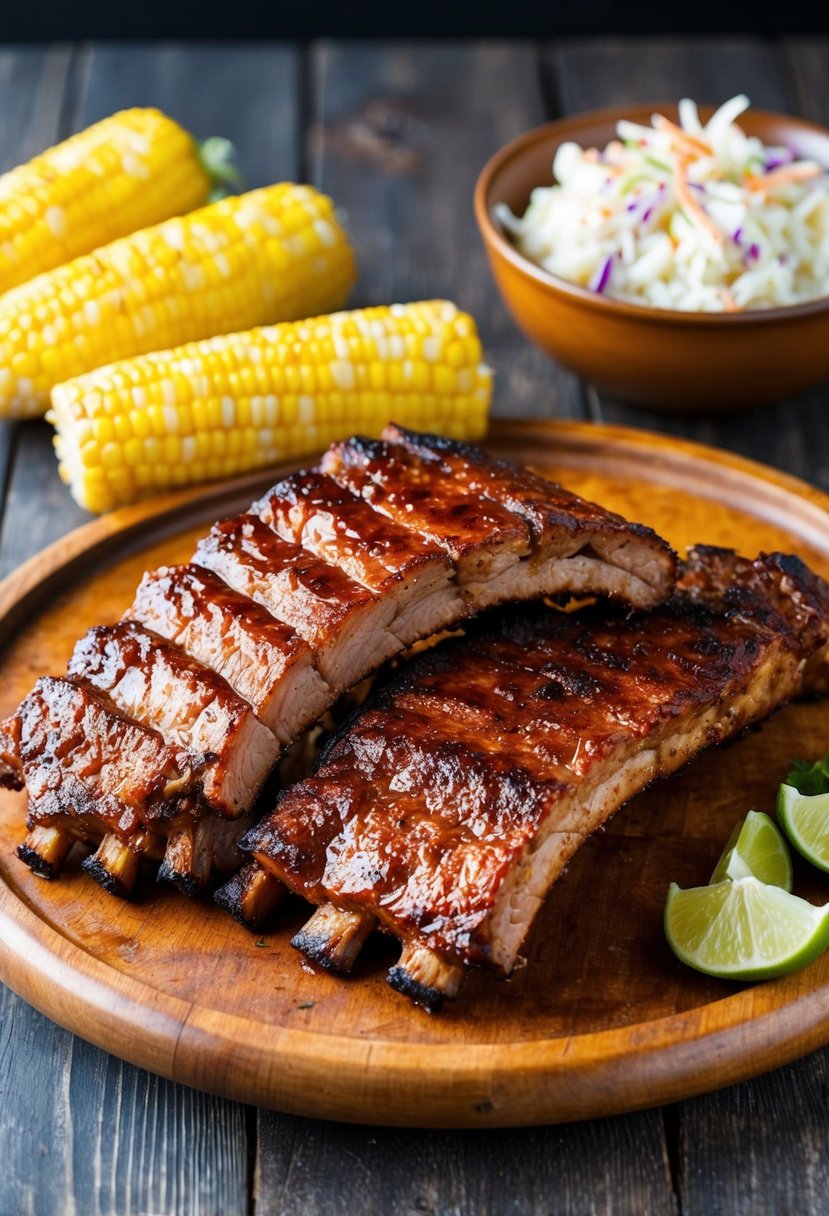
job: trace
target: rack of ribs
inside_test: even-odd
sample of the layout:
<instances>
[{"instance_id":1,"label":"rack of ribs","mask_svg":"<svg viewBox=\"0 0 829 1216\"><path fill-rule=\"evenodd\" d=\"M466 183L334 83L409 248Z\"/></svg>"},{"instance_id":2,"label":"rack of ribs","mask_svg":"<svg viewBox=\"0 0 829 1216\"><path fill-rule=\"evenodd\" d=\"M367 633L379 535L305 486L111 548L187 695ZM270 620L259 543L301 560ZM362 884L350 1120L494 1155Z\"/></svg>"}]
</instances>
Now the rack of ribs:
<instances>
[{"instance_id":1,"label":"rack of ribs","mask_svg":"<svg viewBox=\"0 0 829 1216\"><path fill-rule=\"evenodd\" d=\"M129 894L141 856L163 861L158 875L192 893L239 862L235 844L247 827L260 789L282 753L346 691L412 643L452 627L491 604L560 593L614 597L628 606L650 608L669 595L675 579L676 555L655 533L585 501L525 470L491 459L480 450L390 426L381 442L356 438L333 446L317 468L285 477L245 513L218 523L197 543L191 563L146 574L123 621L94 629L79 643L65 679L63 700L39 685L0 734L0 783L29 789L28 835L19 855L40 875L56 877L75 838L99 846L85 868L105 886ZM128 812L95 814L99 799L116 797L82 747L73 745L78 715L85 715L86 747L110 768L140 738L147 760L139 779L124 789ZM281 885L260 872L245 885L243 902L253 920L265 914L280 897ZM53 788L48 804L33 795L49 773Z\"/></svg>"},{"instance_id":2,"label":"rack of ribs","mask_svg":"<svg viewBox=\"0 0 829 1216\"><path fill-rule=\"evenodd\" d=\"M809 659L829 639L829 588L797 559L775 554L748 561L727 550L697 547L682 566L676 592L661 608L630 614L606 603L567 613L543 604L494 611L468 626L465 638L448 640L413 659L377 685L366 703L324 747L315 774L281 793L274 810L241 841L252 860L218 895L242 919L256 903L256 886L266 874L319 907L293 942L308 958L337 972L349 971L367 935L377 926L402 941L402 955L387 977L392 986L431 1010L457 992L465 966L479 965L507 975L548 889L586 838L653 779L671 774L701 749L735 736L801 691Z\"/></svg>"}]
</instances>

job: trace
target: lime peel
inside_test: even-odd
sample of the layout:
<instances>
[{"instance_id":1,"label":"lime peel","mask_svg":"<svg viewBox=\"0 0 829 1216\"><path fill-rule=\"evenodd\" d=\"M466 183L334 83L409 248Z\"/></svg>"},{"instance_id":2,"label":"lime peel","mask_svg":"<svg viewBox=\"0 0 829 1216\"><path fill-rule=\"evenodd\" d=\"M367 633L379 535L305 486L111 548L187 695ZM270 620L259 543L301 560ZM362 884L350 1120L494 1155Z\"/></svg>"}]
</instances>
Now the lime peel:
<instances>
[{"instance_id":1,"label":"lime peel","mask_svg":"<svg viewBox=\"0 0 829 1216\"><path fill-rule=\"evenodd\" d=\"M716 866L709 882L715 884L727 878L735 880L752 876L764 882L791 892L793 879L791 859L783 837L772 819L763 812L749 811L745 818L737 824Z\"/></svg>"},{"instance_id":2,"label":"lime peel","mask_svg":"<svg viewBox=\"0 0 829 1216\"><path fill-rule=\"evenodd\" d=\"M673 951L682 962L707 975L734 980L760 980L786 975L809 964L829 946L829 905L817 907L777 886L764 883L752 875L734 880L729 879L704 887L682 889L672 883L666 904L664 922L666 936Z\"/></svg>"},{"instance_id":3,"label":"lime peel","mask_svg":"<svg viewBox=\"0 0 829 1216\"><path fill-rule=\"evenodd\" d=\"M777 802L777 812L778 818L792 845L810 862L823 872L829 872L829 793L803 794L793 784L784 784L779 787Z\"/></svg>"}]
</instances>

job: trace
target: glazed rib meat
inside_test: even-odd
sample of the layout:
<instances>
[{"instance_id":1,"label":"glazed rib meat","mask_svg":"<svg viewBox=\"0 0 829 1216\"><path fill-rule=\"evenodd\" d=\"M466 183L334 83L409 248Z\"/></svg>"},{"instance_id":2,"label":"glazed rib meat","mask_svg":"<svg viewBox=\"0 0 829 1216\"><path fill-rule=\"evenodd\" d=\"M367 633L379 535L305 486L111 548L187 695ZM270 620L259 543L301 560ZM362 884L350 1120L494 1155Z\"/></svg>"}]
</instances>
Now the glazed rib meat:
<instances>
[{"instance_id":1,"label":"glazed rib meat","mask_svg":"<svg viewBox=\"0 0 829 1216\"><path fill-rule=\"evenodd\" d=\"M539 604L493 613L471 626L465 638L446 642L410 662L375 691L366 706L326 747L315 775L281 793L273 813L244 837L243 848L254 855L246 880L262 869L320 907L295 942L311 959L347 971L369 930L377 924L403 941L403 955L389 977L393 985L431 1008L456 991L465 965L480 965L508 974L548 888L583 841L650 780L672 773L702 748L734 736L800 691L807 661L829 638L829 589L797 559L773 554L751 562L726 551L699 547L688 556L674 597L653 612L628 614L604 604L570 614Z\"/></svg>"},{"instance_id":2,"label":"glazed rib meat","mask_svg":"<svg viewBox=\"0 0 829 1216\"><path fill-rule=\"evenodd\" d=\"M188 772L186 795L151 836L129 838L103 816L93 823L99 781L77 765L71 773L83 811L83 837L99 844L96 875L116 874L119 891L128 889L135 854L164 859L160 874L191 890L209 880L212 854L223 871L234 857L235 840L277 756L346 691L414 641L456 625L487 604L562 592L610 596L632 606L650 606L669 595L675 578L675 554L653 531L625 521L529 473L492 461L479 450L391 428L381 444L359 439L331 448L322 467L287 477L244 513L219 523L198 544L191 563L146 574L123 621L93 630L79 645L70 668L71 686L104 701L131 730L146 729L166 747L201 758ZM41 747L38 768L57 772L75 752L62 746L60 726L40 727L27 711L0 746L0 783L36 786L39 776L21 761ZM30 800L25 858L56 875L74 837L67 827L80 813L64 791L60 827L46 839L36 800ZM258 915L277 898L278 884L255 872L241 882L237 907ZM106 746L120 750L116 731L108 732Z\"/></svg>"},{"instance_id":3,"label":"glazed rib meat","mask_svg":"<svg viewBox=\"0 0 829 1216\"><path fill-rule=\"evenodd\" d=\"M292 742L305 728L317 720L331 702L328 687L314 667L310 647L292 628L277 620L252 599L236 591L203 567L191 565L158 570L145 574L128 615L185 650L200 663L220 674L250 705L263 723L285 744Z\"/></svg>"},{"instance_id":4,"label":"glazed rib meat","mask_svg":"<svg viewBox=\"0 0 829 1216\"><path fill-rule=\"evenodd\" d=\"M334 446L323 456L322 470L399 525L413 530L445 551L453 563L460 589L473 612L509 600L554 595L563 591L617 597L637 607L649 607L661 601L674 575L674 556L652 530L627 521L519 467L489 458L479 449L435 436L415 434L392 425L386 428L382 442L357 438Z\"/></svg>"},{"instance_id":5,"label":"glazed rib meat","mask_svg":"<svg viewBox=\"0 0 829 1216\"><path fill-rule=\"evenodd\" d=\"M389 628L394 605L353 581L336 566L331 566L298 546L285 541L254 514L246 514L214 525L209 535L199 542L193 559L290 626L310 645L320 674L334 695L342 693L401 648Z\"/></svg>"},{"instance_id":6,"label":"glazed rib meat","mask_svg":"<svg viewBox=\"0 0 829 1216\"><path fill-rule=\"evenodd\" d=\"M70 676L80 678L107 694L123 713L136 721L159 731L168 742L203 753L206 759L200 775L201 791L206 802L222 815L233 819L249 810L278 757L280 745L274 734L256 717L250 704L238 695L222 677L189 656L184 650L128 618L114 625L93 627L77 644L68 669Z\"/></svg>"},{"instance_id":7,"label":"glazed rib meat","mask_svg":"<svg viewBox=\"0 0 829 1216\"><path fill-rule=\"evenodd\" d=\"M349 577L392 605L393 611L388 627L402 647L455 623L467 613L448 554L413 531L394 524L359 497L316 470L291 475L271 489L251 510L286 540L298 545L330 564L338 566Z\"/></svg>"},{"instance_id":8,"label":"glazed rib meat","mask_svg":"<svg viewBox=\"0 0 829 1216\"><path fill-rule=\"evenodd\" d=\"M3 784L19 786L24 780L28 793L30 834L17 852L41 877L54 878L75 840L100 841L99 852L85 860L84 868L111 891L125 895L135 880L139 854L161 859L170 822L199 817L198 786L205 758L167 744L158 732L128 719L105 694L75 680L42 677L4 727L3 751L9 770Z\"/></svg>"}]
</instances>

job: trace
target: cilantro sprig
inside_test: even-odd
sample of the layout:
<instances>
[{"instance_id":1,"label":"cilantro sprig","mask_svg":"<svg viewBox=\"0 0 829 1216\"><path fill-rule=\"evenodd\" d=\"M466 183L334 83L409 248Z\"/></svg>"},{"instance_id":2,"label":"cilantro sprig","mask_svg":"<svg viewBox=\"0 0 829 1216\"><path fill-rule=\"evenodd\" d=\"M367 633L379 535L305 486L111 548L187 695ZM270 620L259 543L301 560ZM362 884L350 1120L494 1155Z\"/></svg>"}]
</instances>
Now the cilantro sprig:
<instances>
[{"instance_id":1,"label":"cilantro sprig","mask_svg":"<svg viewBox=\"0 0 829 1216\"><path fill-rule=\"evenodd\" d=\"M790 761L790 769L783 783L793 787L803 796L813 796L829 793L829 752L824 757L811 764L807 762L795 760Z\"/></svg>"}]
</instances>

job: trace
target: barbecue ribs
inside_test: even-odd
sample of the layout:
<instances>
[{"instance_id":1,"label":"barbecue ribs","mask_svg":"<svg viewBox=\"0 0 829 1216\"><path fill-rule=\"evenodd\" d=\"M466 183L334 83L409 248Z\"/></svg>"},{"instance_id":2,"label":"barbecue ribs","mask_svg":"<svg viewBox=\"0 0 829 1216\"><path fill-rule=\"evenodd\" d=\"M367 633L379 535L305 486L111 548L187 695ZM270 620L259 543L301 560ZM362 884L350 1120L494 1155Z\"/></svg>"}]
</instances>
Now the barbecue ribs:
<instances>
[{"instance_id":1,"label":"barbecue ribs","mask_svg":"<svg viewBox=\"0 0 829 1216\"><path fill-rule=\"evenodd\" d=\"M75 837L101 846L87 869L106 885L128 893L140 857L163 858L160 874L193 891L234 862L235 842L277 757L344 692L402 649L498 602L568 592L613 596L628 605L650 608L671 593L676 556L658 536L525 471L491 459L476 449L390 427L382 441L356 439L334 446L319 468L285 478L246 513L219 523L198 543L191 564L147 573L124 620L92 630L77 647L67 679L40 684L6 726L0 744L0 783L29 788L28 836L19 855L41 874L55 876ZM278 897L278 885L260 876L246 885L241 903L260 912ZM126 765L123 790L109 775Z\"/></svg>"},{"instance_id":2,"label":"barbecue ribs","mask_svg":"<svg viewBox=\"0 0 829 1216\"><path fill-rule=\"evenodd\" d=\"M829 638L829 589L796 558L773 554L751 562L725 550L700 547L690 553L672 599L652 612L629 614L604 604L569 614L541 604L495 611L468 627L466 638L448 641L411 661L376 688L365 707L324 748L316 774L280 794L274 811L241 842L253 861L218 896L243 919L256 905L256 888L266 874L320 907L293 943L310 958L334 970L348 971L368 933L377 925L400 938L404 951L389 975L390 984L431 1009L456 992L466 965L481 965L508 974L548 888L583 841L647 783L676 770L702 748L734 736L801 691L807 661Z\"/></svg>"}]
</instances>

